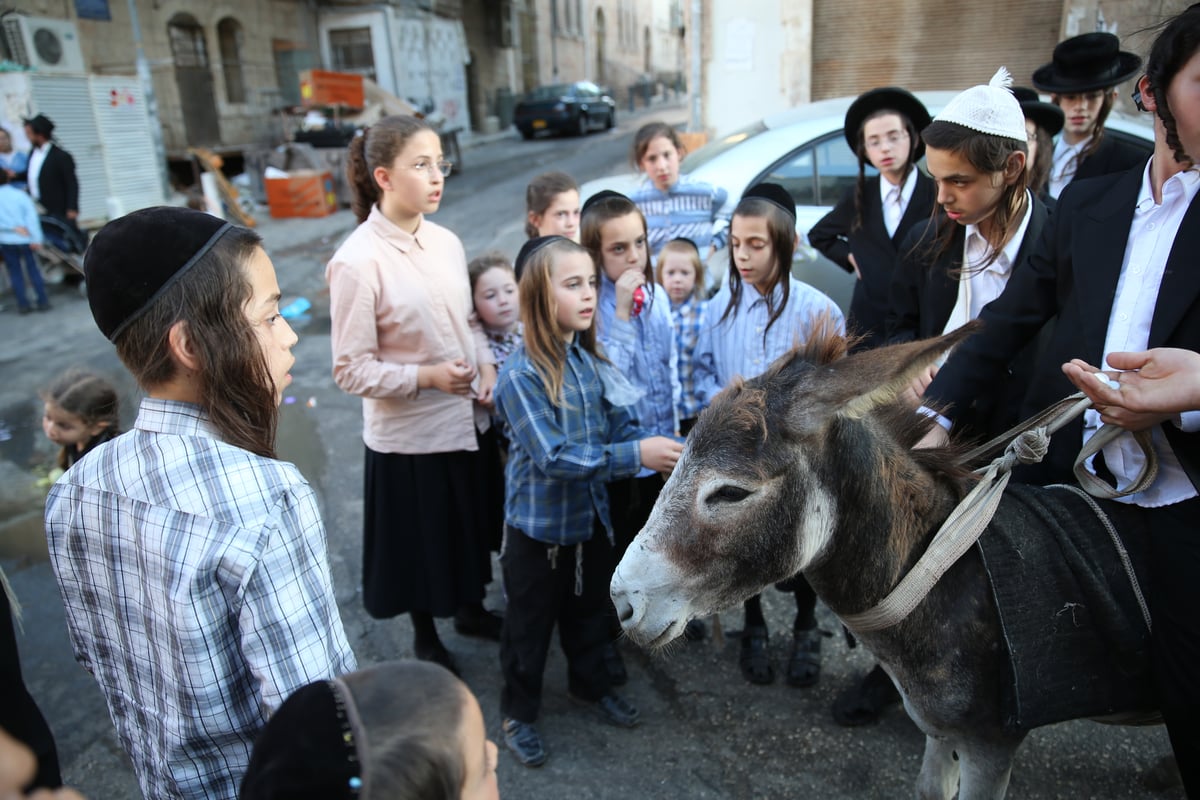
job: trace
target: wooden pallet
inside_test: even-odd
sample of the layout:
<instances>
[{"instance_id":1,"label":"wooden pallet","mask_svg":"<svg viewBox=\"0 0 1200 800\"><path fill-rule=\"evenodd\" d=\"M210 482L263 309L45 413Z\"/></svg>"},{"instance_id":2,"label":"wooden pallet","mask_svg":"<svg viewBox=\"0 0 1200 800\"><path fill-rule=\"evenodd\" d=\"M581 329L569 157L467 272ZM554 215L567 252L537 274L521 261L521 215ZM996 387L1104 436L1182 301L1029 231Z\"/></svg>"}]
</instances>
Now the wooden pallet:
<instances>
[{"instance_id":1,"label":"wooden pallet","mask_svg":"<svg viewBox=\"0 0 1200 800\"><path fill-rule=\"evenodd\" d=\"M255 219L243 210L238 200L239 196L238 190L225 177L221 170L222 161L218 155L206 148L189 148L188 152L202 165L204 169L215 176L220 194L228 213L232 214L238 223L247 227L254 227L256 223Z\"/></svg>"}]
</instances>

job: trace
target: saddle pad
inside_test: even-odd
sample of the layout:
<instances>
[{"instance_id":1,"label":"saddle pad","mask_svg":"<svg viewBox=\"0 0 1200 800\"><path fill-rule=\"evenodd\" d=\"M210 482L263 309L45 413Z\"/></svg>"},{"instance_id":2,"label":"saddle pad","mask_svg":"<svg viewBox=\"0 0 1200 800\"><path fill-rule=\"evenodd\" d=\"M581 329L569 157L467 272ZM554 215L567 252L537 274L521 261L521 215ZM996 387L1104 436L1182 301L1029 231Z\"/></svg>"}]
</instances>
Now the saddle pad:
<instances>
[{"instance_id":1,"label":"saddle pad","mask_svg":"<svg viewBox=\"0 0 1200 800\"><path fill-rule=\"evenodd\" d=\"M1005 726L1024 730L1061 721L1156 708L1150 675L1150 634L1136 592L1110 533L1086 499L1067 487L1036 487L1010 483L992 522L978 542L998 609L1013 680L1004 697ZM1145 553L1147 539L1138 507L1093 499L1110 519L1131 561L1144 595L1148 589Z\"/></svg>"}]
</instances>

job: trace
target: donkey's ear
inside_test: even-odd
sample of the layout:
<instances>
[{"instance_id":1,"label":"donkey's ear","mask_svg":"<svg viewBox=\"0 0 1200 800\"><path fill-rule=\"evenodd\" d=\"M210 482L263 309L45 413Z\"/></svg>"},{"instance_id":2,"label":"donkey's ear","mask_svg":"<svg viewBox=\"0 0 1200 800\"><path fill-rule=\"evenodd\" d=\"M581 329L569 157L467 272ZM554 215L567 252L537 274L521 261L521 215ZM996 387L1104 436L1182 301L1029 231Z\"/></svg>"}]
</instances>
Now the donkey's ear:
<instances>
[{"instance_id":1,"label":"donkey's ear","mask_svg":"<svg viewBox=\"0 0 1200 800\"><path fill-rule=\"evenodd\" d=\"M832 366L838 377L826 383L845 390L847 394L840 399L838 415L855 419L860 418L879 406L892 402L921 375L956 345L980 329L983 324L975 320L943 336L869 350L849 357Z\"/></svg>"}]
</instances>

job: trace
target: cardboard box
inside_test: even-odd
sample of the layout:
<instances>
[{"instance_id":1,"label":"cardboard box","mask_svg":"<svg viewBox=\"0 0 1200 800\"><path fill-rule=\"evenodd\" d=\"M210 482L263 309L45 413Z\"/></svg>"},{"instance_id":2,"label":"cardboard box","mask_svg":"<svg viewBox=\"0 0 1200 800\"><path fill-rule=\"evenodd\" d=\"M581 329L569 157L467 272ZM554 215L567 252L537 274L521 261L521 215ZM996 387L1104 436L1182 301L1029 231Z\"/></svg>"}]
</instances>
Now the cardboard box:
<instances>
[{"instance_id":1,"label":"cardboard box","mask_svg":"<svg viewBox=\"0 0 1200 800\"><path fill-rule=\"evenodd\" d=\"M263 185L272 218L323 217L337 212L338 206L332 175L329 171L301 170L292 172L283 178L266 178Z\"/></svg>"},{"instance_id":2,"label":"cardboard box","mask_svg":"<svg viewBox=\"0 0 1200 800\"><path fill-rule=\"evenodd\" d=\"M300 87L302 102L304 106L341 106L358 109L364 107L364 97L363 76L356 74L317 70L305 70L300 73Z\"/></svg>"}]
</instances>

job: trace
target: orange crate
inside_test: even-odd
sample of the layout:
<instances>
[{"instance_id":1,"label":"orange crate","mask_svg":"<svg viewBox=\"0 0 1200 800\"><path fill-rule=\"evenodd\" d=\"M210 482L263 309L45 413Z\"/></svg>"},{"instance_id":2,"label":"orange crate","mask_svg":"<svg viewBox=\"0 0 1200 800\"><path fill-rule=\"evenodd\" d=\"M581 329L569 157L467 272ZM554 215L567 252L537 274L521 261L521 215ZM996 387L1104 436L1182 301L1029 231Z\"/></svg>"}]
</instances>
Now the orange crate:
<instances>
[{"instance_id":1,"label":"orange crate","mask_svg":"<svg viewBox=\"0 0 1200 800\"><path fill-rule=\"evenodd\" d=\"M292 172L286 178L266 178L263 182L272 218L323 217L334 213L338 207L332 176L328 171L305 170Z\"/></svg>"},{"instance_id":2,"label":"orange crate","mask_svg":"<svg viewBox=\"0 0 1200 800\"><path fill-rule=\"evenodd\" d=\"M364 104L364 92L362 76L357 74L317 70L305 70L300 73L300 86L302 103L307 106L328 106L339 105L357 108L362 108Z\"/></svg>"}]
</instances>

